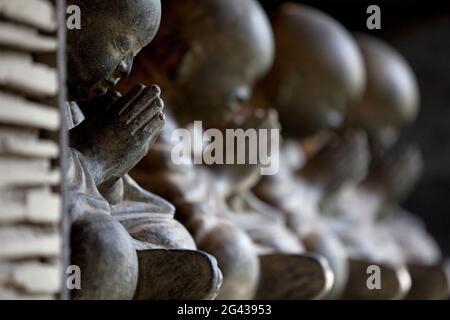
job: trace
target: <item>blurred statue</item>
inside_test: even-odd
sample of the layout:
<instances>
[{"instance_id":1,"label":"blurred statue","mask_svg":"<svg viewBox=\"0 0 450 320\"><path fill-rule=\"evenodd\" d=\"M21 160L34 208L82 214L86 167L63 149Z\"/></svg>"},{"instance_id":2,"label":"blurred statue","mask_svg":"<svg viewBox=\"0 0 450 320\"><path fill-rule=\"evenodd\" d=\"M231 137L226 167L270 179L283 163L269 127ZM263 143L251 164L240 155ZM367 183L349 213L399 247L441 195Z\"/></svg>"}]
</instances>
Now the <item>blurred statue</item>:
<instances>
[{"instance_id":1,"label":"blurred statue","mask_svg":"<svg viewBox=\"0 0 450 320\"><path fill-rule=\"evenodd\" d=\"M418 92L415 77L406 62L392 49L380 41L368 36L358 35L357 40L362 52L366 66L367 86L363 97L358 105L352 110L349 125L366 131L368 135L372 162L369 174L359 185L354 185L341 193L329 210L335 214L341 216L340 223L335 225L335 230L355 258L351 266L352 273L367 277L367 265L371 263L380 266L382 277L382 290L368 290L358 277L350 278L345 297L371 298L375 296L370 292L377 292L375 298L403 298L411 288L411 280L401 248L393 236L387 229L380 226L378 222L379 214L384 202L383 195L378 192L375 186L372 170L373 163L396 143L401 129L415 119L418 109Z\"/></svg>"},{"instance_id":2,"label":"blurred statue","mask_svg":"<svg viewBox=\"0 0 450 320\"><path fill-rule=\"evenodd\" d=\"M256 299L318 299L327 294L333 284L334 278L327 261L319 255L307 253L302 242L293 232L288 229L286 219L278 209L265 203L255 196L251 189L260 181L262 162L254 165L248 164L221 165L213 167L213 174L216 180L229 187L223 196L230 210L229 218L249 234L258 251L261 267L261 277L259 287L256 295ZM231 122L224 125L227 129L232 128L261 130L279 128L276 113L271 110L266 111L261 109L245 108L233 116ZM243 144L249 156L264 148L258 140L258 145L254 146L249 142ZM267 149L275 147L269 138ZM234 156L231 151L227 150L227 156ZM270 161L278 161L273 157ZM279 150L271 150L272 153Z\"/></svg>"},{"instance_id":3,"label":"blurred statue","mask_svg":"<svg viewBox=\"0 0 450 320\"><path fill-rule=\"evenodd\" d=\"M441 253L438 245L426 229L423 222L417 217L399 206L409 194L421 175L423 166L423 161L420 151L416 145L399 143L384 154L372 164L371 174L372 190L381 194L384 202L379 214L380 225L388 230L390 234L400 246L403 259L407 262L412 281L412 286L406 298L411 299L447 299L449 295L449 280L448 265Z\"/></svg>"},{"instance_id":4,"label":"blurred statue","mask_svg":"<svg viewBox=\"0 0 450 320\"><path fill-rule=\"evenodd\" d=\"M426 231L422 223L412 215L399 207L399 203L406 197L420 176L423 164L420 152L414 145L403 145L397 141L401 130L404 126L413 122L417 115L419 98L416 80L406 61L388 45L376 39L366 36L358 36L358 41L363 51L367 65L369 86L360 108L356 109L353 121L354 125L364 128L369 133L373 158L369 175L361 185L360 189L373 198L376 205L373 211L380 225L380 234L388 233L400 248L400 255L407 264L412 279L412 286L406 298L421 299L447 298L449 293L448 268L436 243Z\"/></svg>"},{"instance_id":5,"label":"blurred statue","mask_svg":"<svg viewBox=\"0 0 450 320\"><path fill-rule=\"evenodd\" d=\"M187 126L194 120L220 119L237 103L248 96L248 86L264 73L271 64L272 56L271 39L261 9L252 1L234 0L230 1L212 0L203 1L187 0L179 1L169 0L163 2L163 16L161 29L152 46L146 49L137 60L138 67L130 77L135 81L158 81L164 89L168 113L167 120L168 124L149 156L150 160L144 161L136 168L134 176L146 187L170 200L177 208L177 217L193 234L198 247L214 255L218 260L224 279L218 299L249 299L253 297L259 279L259 264L254 246L249 237L233 223L220 213L225 210L218 199L216 189L222 188L213 181L211 175L205 170L191 164L175 165L171 158L171 151L175 144L170 138L173 131L179 126Z\"/></svg>"},{"instance_id":6,"label":"blurred statue","mask_svg":"<svg viewBox=\"0 0 450 320\"><path fill-rule=\"evenodd\" d=\"M80 266L82 274L82 290L74 290L74 298L85 299L169 299L186 298L195 299L214 298L220 285L221 275L214 258L196 250L195 243L185 228L173 218L174 207L163 199L143 189L126 174L144 157L164 126L163 104L158 86L136 86L127 94L122 97L114 92L104 96L120 79L128 75L132 66L134 56L154 38L160 23L161 7L160 0L114 1L96 0L91 1L71 0L69 4L78 5L82 10L82 29L68 31L67 59L68 63L68 95L70 99L68 117L71 138L69 157L66 161L66 170L69 183L69 210L73 219L71 241L72 263Z\"/></svg>"},{"instance_id":7,"label":"blurred statue","mask_svg":"<svg viewBox=\"0 0 450 320\"><path fill-rule=\"evenodd\" d=\"M402 56L392 48L380 40L367 35L357 34L356 39L363 55L366 68L367 86L362 99L356 107L352 109L350 122L353 126L360 127L368 133L371 143L377 152L382 152L390 148L398 141L401 130L406 126L414 122L419 110L419 95L417 82L413 72Z\"/></svg>"},{"instance_id":8,"label":"blurred statue","mask_svg":"<svg viewBox=\"0 0 450 320\"><path fill-rule=\"evenodd\" d=\"M349 33L332 18L310 7L294 4L284 4L275 15L273 20L276 42L276 59L273 69L260 85L254 99L256 104L260 104L278 111L280 119L284 141L280 158L280 172L276 175L266 177L253 189L259 198L281 210L289 226L303 241L309 250L324 255L328 260L335 275L335 283L326 298L337 298L344 290L348 273L347 250L329 226L334 217L322 217L322 204L346 185L357 183L366 173L368 158L366 137L362 132L348 129L337 131L343 125L349 108L362 94L365 83L364 65L356 44Z\"/></svg>"},{"instance_id":9,"label":"blurred statue","mask_svg":"<svg viewBox=\"0 0 450 320\"><path fill-rule=\"evenodd\" d=\"M177 207L177 217L193 235L199 248L214 255L217 259L224 278L219 298L226 299L250 299L261 291L269 292L272 279L283 278L284 289L277 284L272 294L289 298L302 296L315 297L327 290L332 277L322 259L301 255L304 247L285 226L279 214L275 215L269 211L277 211L255 199L259 209L244 207L236 209L239 205L232 197L238 193L246 193L259 178L258 166L239 165L195 166L188 161L183 165L175 165L170 156L175 143L169 139L178 125L188 128L193 120L202 120L205 128L215 128L222 130L229 128L278 128L276 117L271 112L247 113L240 106L250 97L252 85L269 70L273 60L273 38L269 23L261 7L253 0L206 0L202 1L186 0L166 0L163 4L163 19L161 31L153 43L137 60L138 67L131 77L140 81L156 81L163 86L171 120L151 152L150 159L139 164L133 174L137 180L151 190L169 199ZM274 260L279 261L271 270L270 278L265 278L268 272L264 267ZM310 276L305 285L298 277L297 271L303 273L303 278ZM258 288L260 265L262 272L260 290ZM279 260L280 253L285 253L283 262ZM194 137L201 144L201 138Z\"/></svg>"}]
</instances>

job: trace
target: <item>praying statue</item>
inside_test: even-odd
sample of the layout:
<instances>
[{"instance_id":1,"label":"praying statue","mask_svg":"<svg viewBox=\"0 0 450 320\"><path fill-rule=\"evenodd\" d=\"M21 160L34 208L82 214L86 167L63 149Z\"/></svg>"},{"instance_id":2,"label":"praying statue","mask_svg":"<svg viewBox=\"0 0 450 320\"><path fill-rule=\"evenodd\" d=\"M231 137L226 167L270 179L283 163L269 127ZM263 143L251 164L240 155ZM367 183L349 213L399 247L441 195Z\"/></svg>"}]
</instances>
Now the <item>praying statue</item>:
<instances>
[{"instance_id":1,"label":"praying statue","mask_svg":"<svg viewBox=\"0 0 450 320\"><path fill-rule=\"evenodd\" d=\"M186 229L174 219L174 206L162 198L143 189L127 174L147 153L163 128L165 123L160 87L156 86L134 85L133 89L122 96L113 89L120 79L128 76L131 71L134 58L142 48L150 43L159 28L161 13L160 0L90 0L70 0L68 4L80 6L82 16L81 30L69 30L67 35L68 105L67 119L70 132L70 146L66 163L66 173L68 180L68 209L72 219L71 242L71 263L81 267L82 288L73 292L76 299L206 299L215 297L221 283L221 273L213 257L196 249L194 241Z\"/></svg>"}]
</instances>

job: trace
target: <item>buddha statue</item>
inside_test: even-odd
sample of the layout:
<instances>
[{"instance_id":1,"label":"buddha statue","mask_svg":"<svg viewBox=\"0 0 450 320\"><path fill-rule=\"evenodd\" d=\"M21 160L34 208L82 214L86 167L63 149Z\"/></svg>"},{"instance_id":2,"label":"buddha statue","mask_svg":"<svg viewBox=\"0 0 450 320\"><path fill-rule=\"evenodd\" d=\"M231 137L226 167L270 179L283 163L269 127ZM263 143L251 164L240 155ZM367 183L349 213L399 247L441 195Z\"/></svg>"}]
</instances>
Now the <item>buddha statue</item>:
<instances>
[{"instance_id":1,"label":"buddha statue","mask_svg":"<svg viewBox=\"0 0 450 320\"><path fill-rule=\"evenodd\" d=\"M356 34L355 36L364 58L367 77L367 86L362 98L356 107L352 109L350 122L352 126L361 128L367 132L373 146L381 152L396 144L402 129L415 121L419 111L419 92L416 78L411 68L402 56L390 46L382 41L368 35Z\"/></svg>"},{"instance_id":2,"label":"buddha statue","mask_svg":"<svg viewBox=\"0 0 450 320\"><path fill-rule=\"evenodd\" d=\"M80 6L82 13L82 30L69 30L67 35L68 103L67 121L70 129L70 146L65 164L68 183L68 209L72 219L71 242L71 263L79 266L81 270L81 290L73 291L73 299L213 299L221 285L221 274L213 257L197 250L194 242L187 230L174 219L174 207L166 200L141 188L127 173L144 157L164 126L163 104L158 86L137 85L123 96L112 89L120 79L129 75L135 55L154 38L159 26L161 14L160 0L114 1L98 0L89 1L71 0L67 4Z\"/></svg>"},{"instance_id":3,"label":"buddha statue","mask_svg":"<svg viewBox=\"0 0 450 320\"><path fill-rule=\"evenodd\" d=\"M251 299L254 295L259 279L259 264L254 245L246 233L219 213L224 210L217 199L214 189L218 188L207 171L188 162L183 165L175 165L171 158L171 151L175 144L171 139L172 132L179 127L186 127L194 120L220 119L237 103L248 96L248 86L267 70L272 61L271 40L261 9L252 1L234 0L230 1L212 0L201 1L187 0L169 0L163 2L163 16L161 28L154 42L137 57L135 71L129 76L132 82L157 82L164 88L166 107L166 127L147 158L136 167L133 176L144 186L170 200L176 207L177 217L193 235L198 247L214 255L217 259L223 274L223 282L218 299ZM121 87L129 89L125 81Z\"/></svg>"},{"instance_id":4,"label":"buddha statue","mask_svg":"<svg viewBox=\"0 0 450 320\"><path fill-rule=\"evenodd\" d=\"M209 167L216 181L226 187L221 197L229 209L228 217L240 227L247 232L257 249L261 266L261 276L256 299L320 299L328 293L334 280L334 275L329 268L328 261L321 256L307 252L304 245L292 231L288 229L285 217L278 209L258 199L251 190L261 178L263 164L260 162L255 164L229 164ZM276 113L270 110L265 110L245 107L234 115L229 123L222 124L227 130L234 129L242 130L246 132L277 129L279 126ZM274 147L269 138L265 148L260 144L264 143L260 139L255 147L250 140L242 146L245 150L245 154L254 156L262 148L268 150ZM226 150L227 157L235 157L236 150ZM214 128L222 128L218 123ZM279 150L271 150L272 154ZM275 157L270 161L277 161Z\"/></svg>"},{"instance_id":5,"label":"buddha statue","mask_svg":"<svg viewBox=\"0 0 450 320\"><path fill-rule=\"evenodd\" d=\"M361 184L360 188L378 199L378 210L374 212L381 228L386 228L389 235L400 247L402 259L407 263L412 282L411 289L406 297L413 299L447 299L449 291L448 267L434 239L428 234L420 220L399 206L420 177L423 166L420 150L414 145L399 142L400 131L415 120L418 114L419 96L417 83L413 73L406 61L392 48L381 41L368 36L359 35L357 39L363 51L367 65L369 86L361 105L355 112L352 122L368 132L371 140L371 151L373 159L369 175Z\"/></svg>"},{"instance_id":6,"label":"buddha statue","mask_svg":"<svg viewBox=\"0 0 450 320\"><path fill-rule=\"evenodd\" d=\"M357 277L350 278L346 291L345 296L349 298L373 298L396 299L405 297L411 287L411 275L406 265L407 261L402 253L402 248L391 232L379 224L379 216L385 201L384 192L377 181L381 178L379 173L374 172L375 165L397 142L401 129L415 119L418 111L418 95L417 84L413 73L404 59L393 49L381 41L366 35L357 35L356 38L365 62L367 78L367 87L361 100L351 111L348 123L350 127L357 128L365 131L368 136L370 153L372 158L368 174L359 184L352 186L340 194L329 208L331 212L341 217L338 223L334 225L335 230L352 254L353 261L351 267L353 273L363 277L368 265L375 264L381 267L382 277L382 290L368 290ZM397 179L397 185L400 192L402 179Z\"/></svg>"},{"instance_id":7,"label":"buddha statue","mask_svg":"<svg viewBox=\"0 0 450 320\"><path fill-rule=\"evenodd\" d=\"M432 299L447 299L449 295L449 284L448 263L442 254L437 243L427 231L425 225L417 216L402 208L401 204L409 194L416 183L420 178L423 168L423 160L420 150L415 144L398 143L373 161L370 175L371 189L380 194L383 199L383 204L378 215L378 222L382 228L386 228L395 241L399 244L403 258L406 262L412 281L412 286L405 299L417 299L421 300Z\"/></svg>"},{"instance_id":8,"label":"buddha statue","mask_svg":"<svg viewBox=\"0 0 450 320\"><path fill-rule=\"evenodd\" d=\"M306 289L306 284L282 282L285 286L284 297L315 297L328 289L332 277L323 259L301 255L304 247L285 226L279 215L271 214L269 206L264 206L257 215L254 209L243 217L236 213L237 204L231 199L236 193L248 191L259 178L258 166L210 165L195 165L189 161L177 166L170 157L175 144L171 137L172 133L179 127L189 128L193 121L202 120L205 129L225 130L229 128L276 128L278 124L275 115L269 112L248 112L241 107L250 97L253 84L269 70L273 60L273 37L270 25L261 7L253 0L206 0L202 1L186 0L165 0L163 4L163 16L161 29L152 44L137 57L135 70L130 77L133 82L157 82L164 88L168 124L151 151L149 157L140 163L133 172L133 176L148 189L169 199L177 208L177 217L193 235L198 247L216 257L223 275L223 284L218 297L222 299L249 299L259 295L258 286L268 292L268 286L260 283L260 265L263 273L261 277L263 282L268 271L264 266L270 266L272 259L279 262L272 267L279 267L278 273L273 268L271 278L295 277L295 272L289 273L286 269L296 267L318 281ZM248 217L261 221L259 230L250 230L253 223L246 223ZM278 253L284 253L285 265L276 257ZM124 89L128 89L126 83L122 83Z\"/></svg>"},{"instance_id":9,"label":"buddha statue","mask_svg":"<svg viewBox=\"0 0 450 320\"><path fill-rule=\"evenodd\" d=\"M347 251L342 242L331 229L329 219L322 214L322 206L342 188L349 184L357 183L365 175L368 163L367 140L366 135L359 130L343 129L349 109L362 95L365 84L365 75L363 61L357 45L348 32L336 21L327 15L307 6L289 3L281 6L273 17L272 24L274 28L277 54L273 68L258 86L253 98L253 104L275 109L279 115L283 137L280 159L280 169L277 175L264 177L253 189L258 198L280 210L284 216L290 229L302 240L308 250L325 256L329 262L336 279L326 298L338 298L345 288L349 270Z\"/></svg>"}]
</instances>

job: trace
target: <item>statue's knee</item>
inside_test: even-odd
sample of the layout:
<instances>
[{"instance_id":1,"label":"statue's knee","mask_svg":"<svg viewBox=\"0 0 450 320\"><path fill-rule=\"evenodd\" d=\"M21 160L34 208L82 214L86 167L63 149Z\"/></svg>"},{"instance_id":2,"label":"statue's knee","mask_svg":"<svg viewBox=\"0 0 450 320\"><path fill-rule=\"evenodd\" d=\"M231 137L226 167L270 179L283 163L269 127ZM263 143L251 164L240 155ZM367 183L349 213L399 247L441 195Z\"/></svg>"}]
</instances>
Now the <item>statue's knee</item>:
<instances>
[{"instance_id":1,"label":"statue's knee","mask_svg":"<svg viewBox=\"0 0 450 320\"><path fill-rule=\"evenodd\" d=\"M71 263L80 267L81 271L81 289L73 291L73 298L78 299L132 299L136 288L138 276L138 264L136 252L132 244L131 238L124 228L110 216L103 214L89 214L81 217L72 223L71 238Z\"/></svg>"},{"instance_id":2,"label":"statue's knee","mask_svg":"<svg viewBox=\"0 0 450 320\"><path fill-rule=\"evenodd\" d=\"M349 274L348 256L345 248L339 239L330 233L317 232L319 233L310 233L303 238L306 247L309 251L317 253L327 259L329 265L335 276L335 280L330 292L325 298L338 298L345 288Z\"/></svg>"},{"instance_id":3,"label":"statue's knee","mask_svg":"<svg viewBox=\"0 0 450 320\"><path fill-rule=\"evenodd\" d=\"M165 214L153 214L143 218L121 220L121 222L126 229L133 238L145 243L147 243L156 247L160 247L168 249L182 249L195 250L196 246L192 237L183 225L172 217Z\"/></svg>"},{"instance_id":4,"label":"statue's knee","mask_svg":"<svg viewBox=\"0 0 450 320\"><path fill-rule=\"evenodd\" d=\"M290 254L302 254L305 250L299 239L292 233L288 229L283 226L275 225L263 225L253 229L249 233L250 236L255 243L261 246L262 250L270 252L274 252Z\"/></svg>"},{"instance_id":5,"label":"statue's knee","mask_svg":"<svg viewBox=\"0 0 450 320\"><path fill-rule=\"evenodd\" d=\"M259 262L255 247L246 233L233 225L227 224L219 224L207 230L203 231L197 239L197 245L199 249L211 254L217 259L219 267L223 274L223 283L218 298L223 299L251 299L257 287L259 276Z\"/></svg>"}]
</instances>

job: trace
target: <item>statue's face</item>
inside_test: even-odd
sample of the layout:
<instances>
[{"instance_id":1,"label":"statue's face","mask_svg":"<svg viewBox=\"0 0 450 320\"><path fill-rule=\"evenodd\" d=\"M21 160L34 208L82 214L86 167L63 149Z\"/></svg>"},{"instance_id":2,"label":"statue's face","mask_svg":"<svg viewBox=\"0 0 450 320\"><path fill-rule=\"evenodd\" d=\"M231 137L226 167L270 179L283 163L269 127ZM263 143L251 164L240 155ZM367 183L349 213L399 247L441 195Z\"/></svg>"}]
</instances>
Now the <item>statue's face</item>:
<instances>
[{"instance_id":1,"label":"statue's face","mask_svg":"<svg viewBox=\"0 0 450 320\"><path fill-rule=\"evenodd\" d=\"M369 133L371 140L381 148L388 148L397 142L399 133L403 126L414 121L417 115L418 111L419 98L418 87L414 74L407 63L395 50L379 40L365 35L358 35L357 40L363 54L367 76L367 84L365 92L359 104L352 113L354 123L364 129Z\"/></svg>"},{"instance_id":2,"label":"statue's face","mask_svg":"<svg viewBox=\"0 0 450 320\"><path fill-rule=\"evenodd\" d=\"M68 94L70 100L83 100L105 94L109 88L113 86L123 77L127 76L131 69L134 56L153 39L159 27L161 12L160 0L137 0L133 1L121 0L110 1L106 0L71 0L69 4L78 5L81 9L81 30L68 30L67 52L68 70Z\"/></svg>"},{"instance_id":3,"label":"statue's face","mask_svg":"<svg viewBox=\"0 0 450 320\"><path fill-rule=\"evenodd\" d=\"M397 143L388 150L380 154L372 151L373 157L370 170L370 174L366 182L371 184L383 190L386 197L394 201L403 201L410 193L422 175L423 171L423 159L422 154L418 146L414 144L409 144Z\"/></svg>"},{"instance_id":4,"label":"statue's face","mask_svg":"<svg viewBox=\"0 0 450 320\"><path fill-rule=\"evenodd\" d=\"M303 174L319 182L323 185L323 194L324 198L336 195L345 187L356 185L367 175L368 167L371 157L366 133L361 130L348 129L343 132L329 136L325 146L309 161L303 169Z\"/></svg>"},{"instance_id":5,"label":"statue's face","mask_svg":"<svg viewBox=\"0 0 450 320\"><path fill-rule=\"evenodd\" d=\"M233 43L232 39L220 39L211 34L210 42L201 44L191 50L185 57L187 61L182 65L175 83L177 89L186 103L181 110L177 109L177 116L187 120L201 119L205 121L218 119L227 113L234 110L249 99L255 82L267 69L270 53L270 45L260 51L253 50L253 43Z\"/></svg>"},{"instance_id":6,"label":"statue's face","mask_svg":"<svg viewBox=\"0 0 450 320\"><path fill-rule=\"evenodd\" d=\"M379 112L374 104L372 107L371 102L367 101L365 104L365 110L356 113L355 119L360 127L364 129L369 135L372 147L377 152L384 152L392 146L398 141L403 123L402 117L397 114L393 113L388 110L384 112ZM358 107L362 109L364 107L360 106Z\"/></svg>"},{"instance_id":7,"label":"statue's face","mask_svg":"<svg viewBox=\"0 0 450 320\"><path fill-rule=\"evenodd\" d=\"M155 50L161 49L160 42L166 43L166 48L161 56L160 60L170 61L175 58L176 65L172 66L168 76L177 102L171 106L178 121L183 124L196 120L206 121L219 119L250 97L253 84L270 68L273 58L273 37L269 21L260 5L255 0L204 0L200 1L188 0L170 0L163 3L163 24L161 31L154 43ZM183 48L175 54L175 46ZM156 65L159 61L153 61Z\"/></svg>"},{"instance_id":8,"label":"statue's face","mask_svg":"<svg viewBox=\"0 0 450 320\"><path fill-rule=\"evenodd\" d=\"M365 83L365 76L363 60L356 43L351 36L339 23L328 16L309 7L293 4L288 4L281 7L279 11L274 17L273 21L276 43L276 56L274 66L266 79L262 83L260 88L268 98L269 106L276 108L279 114L284 135L295 138L303 138L313 135L321 130L340 126L346 118L349 106L362 95Z\"/></svg>"},{"instance_id":9,"label":"statue's face","mask_svg":"<svg viewBox=\"0 0 450 320\"><path fill-rule=\"evenodd\" d=\"M222 118L220 122L214 124L214 128L220 129L224 137L227 135L226 130L232 129L234 130L241 129L246 132L250 129L271 131L269 130L280 129L277 114L273 110L255 109L251 107L244 107L229 115L227 118ZM260 157L258 161L252 162L247 160L245 164L223 164L212 167L216 176L221 177L227 180L229 186L236 192L251 189L260 179L262 167L267 167L267 163L263 164ZM258 143L252 143L250 138L240 145L230 149L229 144L229 140L223 139L221 148L225 151L226 157L230 156L237 161L237 150L244 153L245 159L251 159L256 155L265 152L264 156L271 161L270 165L275 165L277 155L278 149L273 144L277 142L272 140L273 135L269 133L266 140L258 139ZM262 142L267 143L262 150ZM236 139L235 143L239 144Z\"/></svg>"}]
</instances>

